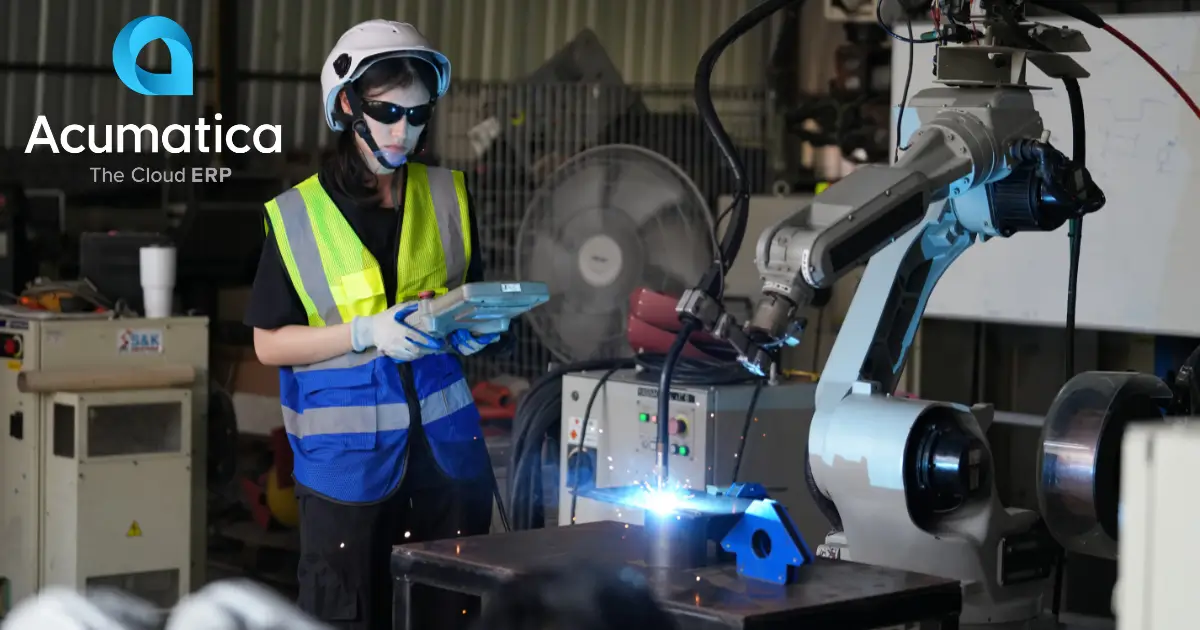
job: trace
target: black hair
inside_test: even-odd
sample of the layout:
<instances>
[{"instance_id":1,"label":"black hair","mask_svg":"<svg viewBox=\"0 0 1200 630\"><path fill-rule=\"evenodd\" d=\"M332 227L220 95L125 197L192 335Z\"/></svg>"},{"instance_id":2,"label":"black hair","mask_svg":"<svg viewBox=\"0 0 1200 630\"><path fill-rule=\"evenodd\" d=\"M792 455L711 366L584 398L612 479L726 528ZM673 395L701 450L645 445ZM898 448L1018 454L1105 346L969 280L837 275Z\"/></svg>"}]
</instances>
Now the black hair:
<instances>
[{"instance_id":1,"label":"black hair","mask_svg":"<svg viewBox=\"0 0 1200 630\"><path fill-rule=\"evenodd\" d=\"M356 142L356 133L349 122L350 113L341 108L340 95L335 101L335 119L342 118L344 127L339 135L329 171L330 184L341 193L359 203L369 203L379 199L376 176L368 166ZM433 65L422 59L410 57L391 57L371 64L352 85L357 94L362 98L397 87L404 88L419 80L436 99L439 77ZM420 151L424 143L424 132L414 152Z\"/></svg>"},{"instance_id":2,"label":"black hair","mask_svg":"<svg viewBox=\"0 0 1200 630\"><path fill-rule=\"evenodd\" d=\"M572 566L537 570L517 577L502 585L493 595L474 626L475 630L630 630L637 629L674 630L678 625L657 603L641 575L632 569L616 570Z\"/></svg>"}]
</instances>

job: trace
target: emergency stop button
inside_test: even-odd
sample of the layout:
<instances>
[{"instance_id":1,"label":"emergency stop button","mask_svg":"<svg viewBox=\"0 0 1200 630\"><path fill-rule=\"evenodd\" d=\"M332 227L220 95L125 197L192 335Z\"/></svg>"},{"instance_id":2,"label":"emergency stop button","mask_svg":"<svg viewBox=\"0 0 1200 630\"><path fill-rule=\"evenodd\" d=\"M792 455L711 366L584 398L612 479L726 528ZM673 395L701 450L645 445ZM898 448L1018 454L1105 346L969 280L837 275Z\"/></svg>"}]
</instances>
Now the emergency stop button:
<instances>
[{"instance_id":1,"label":"emergency stop button","mask_svg":"<svg viewBox=\"0 0 1200 630\"><path fill-rule=\"evenodd\" d=\"M669 421L668 430L669 434L673 435L686 433L687 427L686 419L681 418L676 418Z\"/></svg>"}]
</instances>

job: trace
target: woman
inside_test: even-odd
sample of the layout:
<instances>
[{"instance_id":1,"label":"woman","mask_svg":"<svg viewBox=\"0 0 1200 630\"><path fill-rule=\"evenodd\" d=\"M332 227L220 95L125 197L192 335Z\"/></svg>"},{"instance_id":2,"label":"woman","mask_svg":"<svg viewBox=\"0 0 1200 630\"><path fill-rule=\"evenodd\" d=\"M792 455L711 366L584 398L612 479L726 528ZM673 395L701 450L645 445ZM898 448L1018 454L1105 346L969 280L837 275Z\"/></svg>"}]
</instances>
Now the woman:
<instances>
[{"instance_id":1,"label":"woman","mask_svg":"<svg viewBox=\"0 0 1200 630\"><path fill-rule=\"evenodd\" d=\"M375 19L352 27L339 39L322 69L322 101L328 126L340 132L335 156L315 175L266 204L267 236L244 323L253 328L256 354L262 363L279 367L283 417L293 451L301 530L300 608L336 628L391 628L390 550L395 543L488 533L491 519L491 467L475 406L457 358L500 347L495 336L475 337L463 330L447 339L432 338L413 326L416 299L483 278L477 248L478 238L462 173L408 161L420 147L435 105L450 85L450 63L410 24ZM453 618L427 627L448 627L465 623L462 600L442 601L439 607ZM413 598L422 604L432 600L428 595Z\"/></svg>"}]
</instances>

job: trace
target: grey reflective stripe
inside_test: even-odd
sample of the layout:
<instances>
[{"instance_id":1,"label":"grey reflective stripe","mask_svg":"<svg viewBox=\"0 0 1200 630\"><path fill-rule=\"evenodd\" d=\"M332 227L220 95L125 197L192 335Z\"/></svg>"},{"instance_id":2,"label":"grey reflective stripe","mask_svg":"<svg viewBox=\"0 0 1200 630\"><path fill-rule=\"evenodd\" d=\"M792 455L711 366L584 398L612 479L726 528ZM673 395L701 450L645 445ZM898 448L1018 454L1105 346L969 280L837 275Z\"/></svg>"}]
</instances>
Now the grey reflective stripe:
<instances>
[{"instance_id":1,"label":"grey reflective stripe","mask_svg":"<svg viewBox=\"0 0 1200 630\"><path fill-rule=\"evenodd\" d=\"M290 248L304 288L327 326L342 323L341 315L333 298L328 279L325 273L306 205L302 195L298 189L292 188L280 195L276 199Z\"/></svg>"},{"instance_id":2,"label":"grey reflective stripe","mask_svg":"<svg viewBox=\"0 0 1200 630\"><path fill-rule=\"evenodd\" d=\"M427 424L473 404L473 398L468 383L463 379L439 391L432 394L421 400L422 422Z\"/></svg>"},{"instance_id":3,"label":"grey reflective stripe","mask_svg":"<svg viewBox=\"0 0 1200 630\"><path fill-rule=\"evenodd\" d=\"M407 403L392 403L371 408L359 407L329 407L309 409L302 413L283 407L283 413L285 429L288 434L301 438L320 435L343 434L371 434L382 431L405 430L409 428L410 416ZM375 413L365 413L373 409Z\"/></svg>"},{"instance_id":4,"label":"grey reflective stripe","mask_svg":"<svg viewBox=\"0 0 1200 630\"><path fill-rule=\"evenodd\" d=\"M319 370L352 368L367 364L374 360L380 356L378 352L374 347L361 353L350 353L342 355L320 362L303 366L293 366L293 372L301 372Z\"/></svg>"},{"instance_id":5,"label":"grey reflective stripe","mask_svg":"<svg viewBox=\"0 0 1200 630\"><path fill-rule=\"evenodd\" d=\"M390 403L371 408L365 407L332 407L312 408L300 413L286 407L282 408L285 428L288 434L300 438L321 435L364 433L408 429L410 425L410 415L407 403ZM473 400L468 383L463 379L422 399L420 404L423 423L435 422L472 404ZM372 409L376 410L374 414L368 412Z\"/></svg>"},{"instance_id":6,"label":"grey reflective stripe","mask_svg":"<svg viewBox=\"0 0 1200 630\"><path fill-rule=\"evenodd\" d=\"M452 289L462 284L466 270L464 235L460 209L452 170L436 167L426 167L430 192L438 224L440 237L447 267L447 288Z\"/></svg>"}]
</instances>

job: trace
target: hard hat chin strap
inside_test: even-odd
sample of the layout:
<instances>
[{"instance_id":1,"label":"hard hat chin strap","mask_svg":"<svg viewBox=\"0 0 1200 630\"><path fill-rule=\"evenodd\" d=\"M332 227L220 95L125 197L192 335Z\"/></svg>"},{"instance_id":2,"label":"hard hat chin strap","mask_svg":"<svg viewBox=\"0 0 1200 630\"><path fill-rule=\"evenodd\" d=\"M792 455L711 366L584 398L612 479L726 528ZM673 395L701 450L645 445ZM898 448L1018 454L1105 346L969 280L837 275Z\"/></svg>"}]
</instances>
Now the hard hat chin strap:
<instances>
[{"instance_id":1,"label":"hard hat chin strap","mask_svg":"<svg viewBox=\"0 0 1200 630\"><path fill-rule=\"evenodd\" d=\"M356 133L367 145L381 166L390 170L397 170L407 161L407 155L401 155L397 164L389 161L374 139L366 122L362 110L362 102L360 97L349 83L344 88L351 111L349 123Z\"/></svg>"}]
</instances>

